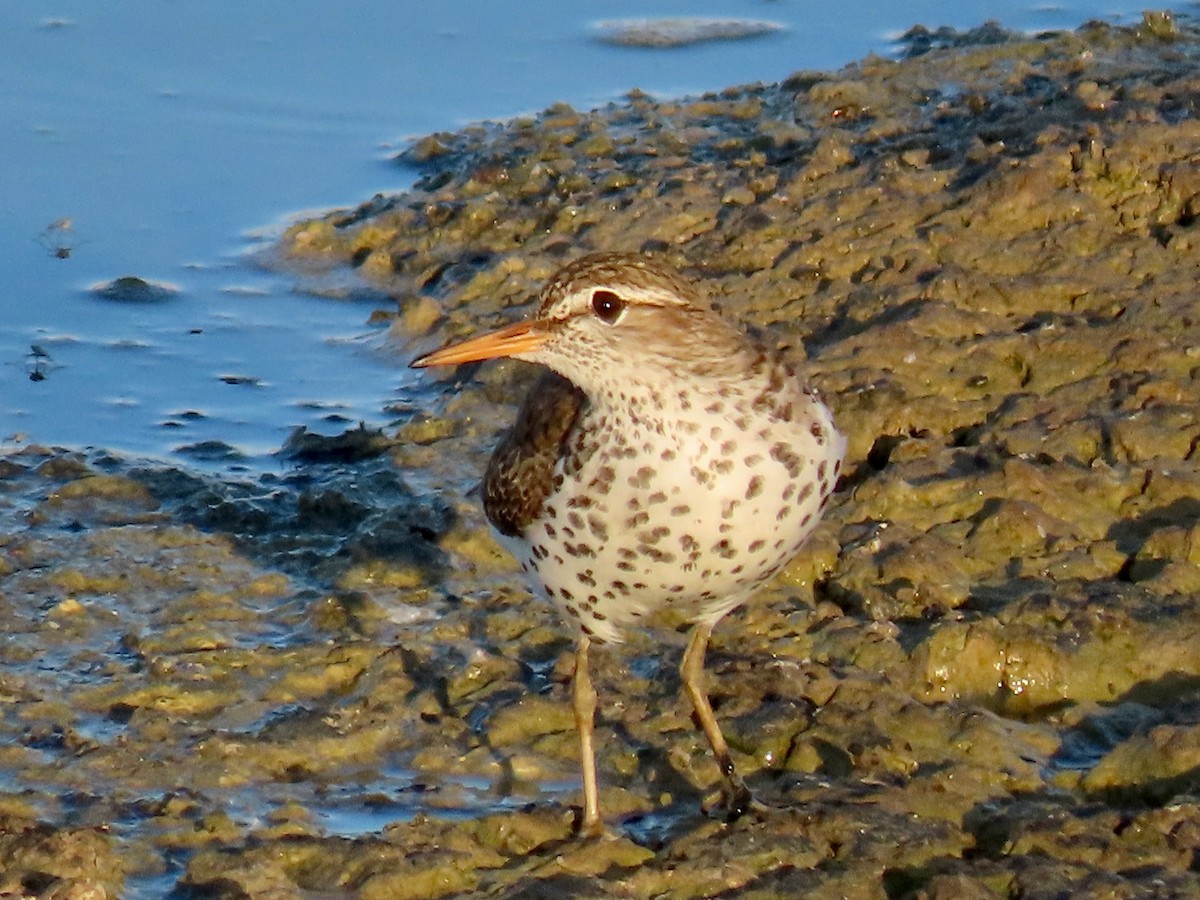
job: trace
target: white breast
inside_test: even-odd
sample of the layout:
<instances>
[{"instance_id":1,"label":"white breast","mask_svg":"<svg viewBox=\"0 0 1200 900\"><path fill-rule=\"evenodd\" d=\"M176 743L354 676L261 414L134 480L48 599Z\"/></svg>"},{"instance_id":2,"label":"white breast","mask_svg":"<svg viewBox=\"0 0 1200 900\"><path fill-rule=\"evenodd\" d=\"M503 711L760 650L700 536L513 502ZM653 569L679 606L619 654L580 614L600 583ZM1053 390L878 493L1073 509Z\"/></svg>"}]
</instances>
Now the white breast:
<instances>
[{"instance_id":1,"label":"white breast","mask_svg":"<svg viewBox=\"0 0 1200 900\"><path fill-rule=\"evenodd\" d=\"M564 476L558 489L547 499L542 515L513 548L526 569L536 572L548 598L590 634L601 640L620 641L622 628L655 610L672 605L687 619L713 622L743 602L754 589L792 558L814 526L837 477L846 441L835 430L828 410L813 396L789 385L790 421L762 409L747 414L748 404L692 396L667 408L627 400L619 408L592 409L581 423L591 439L578 470L560 460L555 476Z\"/></svg>"}]
</instances>

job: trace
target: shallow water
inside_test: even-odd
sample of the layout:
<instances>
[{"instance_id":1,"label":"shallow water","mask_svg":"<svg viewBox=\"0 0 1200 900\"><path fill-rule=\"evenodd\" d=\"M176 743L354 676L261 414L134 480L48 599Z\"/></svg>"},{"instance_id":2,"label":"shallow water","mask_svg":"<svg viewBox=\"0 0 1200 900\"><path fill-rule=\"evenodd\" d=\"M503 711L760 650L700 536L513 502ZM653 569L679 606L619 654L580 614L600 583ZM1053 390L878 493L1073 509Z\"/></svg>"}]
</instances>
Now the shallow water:
<instances>
[{"instance_id":1,"label":"shallow water","mask_svg":"<svg viewBox=\"0 0 1200 900\"><path fill-rule=\"evenodd\" d=\"M635 87L660 95L695 93L749 81L778 79L799 68L836 68L871 51L891 52L893 38L915 21L969 27L992 17L1027 31L1071 27L1092 16L1121 21L1137 13L1139 4L1036 6L1025 2L870 4L817 19L804 4L741 2L690 4L608 2L581 11L548 2L512 5L465 2L348 7L304 1L289 5L290 18L263 0L225 6L189 2L172 4L169 15L156 5L129 0L100 5L64 0L42 10L20 5L0 6L0 116L6 162L0 169L0 243L7 248L0 286L0 437L171 458L204 468L263 467L296 425L332 434L357 421L386 425L388 404L417 384L403 366L403 352L365 324L372 308L392 306L388 297L364 291L355 302L335 303L305 295L291 280L257 270L246 257L297 211L358 202L376 192L402 189L410 175L390 160L406 138L474 120L537 110L561 99L582 108L603 104ZM614 46L599 39L601 21L684 14L776 21L783 30L751 39L708 43L665 51ZM126 275L172 286L178 291L160 303L101 300L90 289Z\"/></svg>"}]
</instances>

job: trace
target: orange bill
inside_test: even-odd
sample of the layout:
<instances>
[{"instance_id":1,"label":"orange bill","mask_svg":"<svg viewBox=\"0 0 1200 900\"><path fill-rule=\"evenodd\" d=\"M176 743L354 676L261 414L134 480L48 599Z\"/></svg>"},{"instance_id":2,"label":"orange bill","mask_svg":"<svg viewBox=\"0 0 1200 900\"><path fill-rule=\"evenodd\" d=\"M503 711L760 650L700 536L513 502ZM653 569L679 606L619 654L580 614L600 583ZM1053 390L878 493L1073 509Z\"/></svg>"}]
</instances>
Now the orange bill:
<instances>
[{"instance_id":1,"label":"orange bill","mask_svg":"<svg viewBox=\"0 0 1200 900\"><path fill-rule=\"evenodd\" d=\"M409 366L416 368L444 365L453 365L494 358L515 356L535 351L542 345L548 336L546 332L538 328L536 322L518 322L478 337L431 352L412 361Z\"/></svg>"}]
</instances>

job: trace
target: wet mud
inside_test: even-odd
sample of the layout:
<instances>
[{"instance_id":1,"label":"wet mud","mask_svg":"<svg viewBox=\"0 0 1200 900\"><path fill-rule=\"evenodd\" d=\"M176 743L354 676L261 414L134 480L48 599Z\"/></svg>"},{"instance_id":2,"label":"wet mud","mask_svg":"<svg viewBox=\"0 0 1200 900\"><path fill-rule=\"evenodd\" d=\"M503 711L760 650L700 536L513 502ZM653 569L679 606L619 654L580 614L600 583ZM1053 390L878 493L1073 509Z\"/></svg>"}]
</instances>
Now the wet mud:
<instances>
[{"instance_id":1,"label":"wet mud","mask_svg":"<svg viewBox=\"0 0 1200 900\"><path fill-rule=\"evenodd\" d=\"M395 428L323 442L298 435L280 474L224 479L111 456L24 446L0 457L0 700L0 893L60 897L827 896L904 898L1200 896L1200 294L1200 37L1189 24L1150 14L1136 29L1089 25L1072 34L1030 39L997 30L909 34L904 55L681 101L636 95L593 113L557 106L536 117L422 139L404 157L421 174L414 189L291 227L270 263L305 273L316 291L346 291L346 272L396 302L378 316L404 355L522 316L541 282L566 260L596 250L648 251L695 275L725 312L791 349L851 440L845 476L810 547L750 605L717 626L708 665L712 697L740 767L765 807L730 825L705 818L699 804L719 778L674 674L684 639L675 622L593 658L601 800L612 833L595 842L572 839L579 772L569 698L571 638L488 534L473 486L532 369L504 363L440 374L397 404Z\"/></svg>"}]
</instances>

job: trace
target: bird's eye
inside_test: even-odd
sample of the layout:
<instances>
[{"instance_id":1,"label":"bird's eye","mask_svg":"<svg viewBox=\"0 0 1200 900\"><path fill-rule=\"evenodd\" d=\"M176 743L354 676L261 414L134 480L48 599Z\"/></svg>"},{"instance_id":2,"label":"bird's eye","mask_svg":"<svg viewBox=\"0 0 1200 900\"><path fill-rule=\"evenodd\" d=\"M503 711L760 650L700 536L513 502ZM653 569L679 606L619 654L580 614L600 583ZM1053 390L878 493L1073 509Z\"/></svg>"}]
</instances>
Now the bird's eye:
<instances>
[{"instance_id":1,"label":"bird's eye","mask_svg":"<svg viewBox=\"0 0 1200 900\"><path fill-rule=\"evenodd\" d=\"M605 323L611 325L615 323L625 308L626 304L617 294L607 290L598 290L593 293L591 303L593 311L598 318Z\"/></svg>"}]
</instances>

